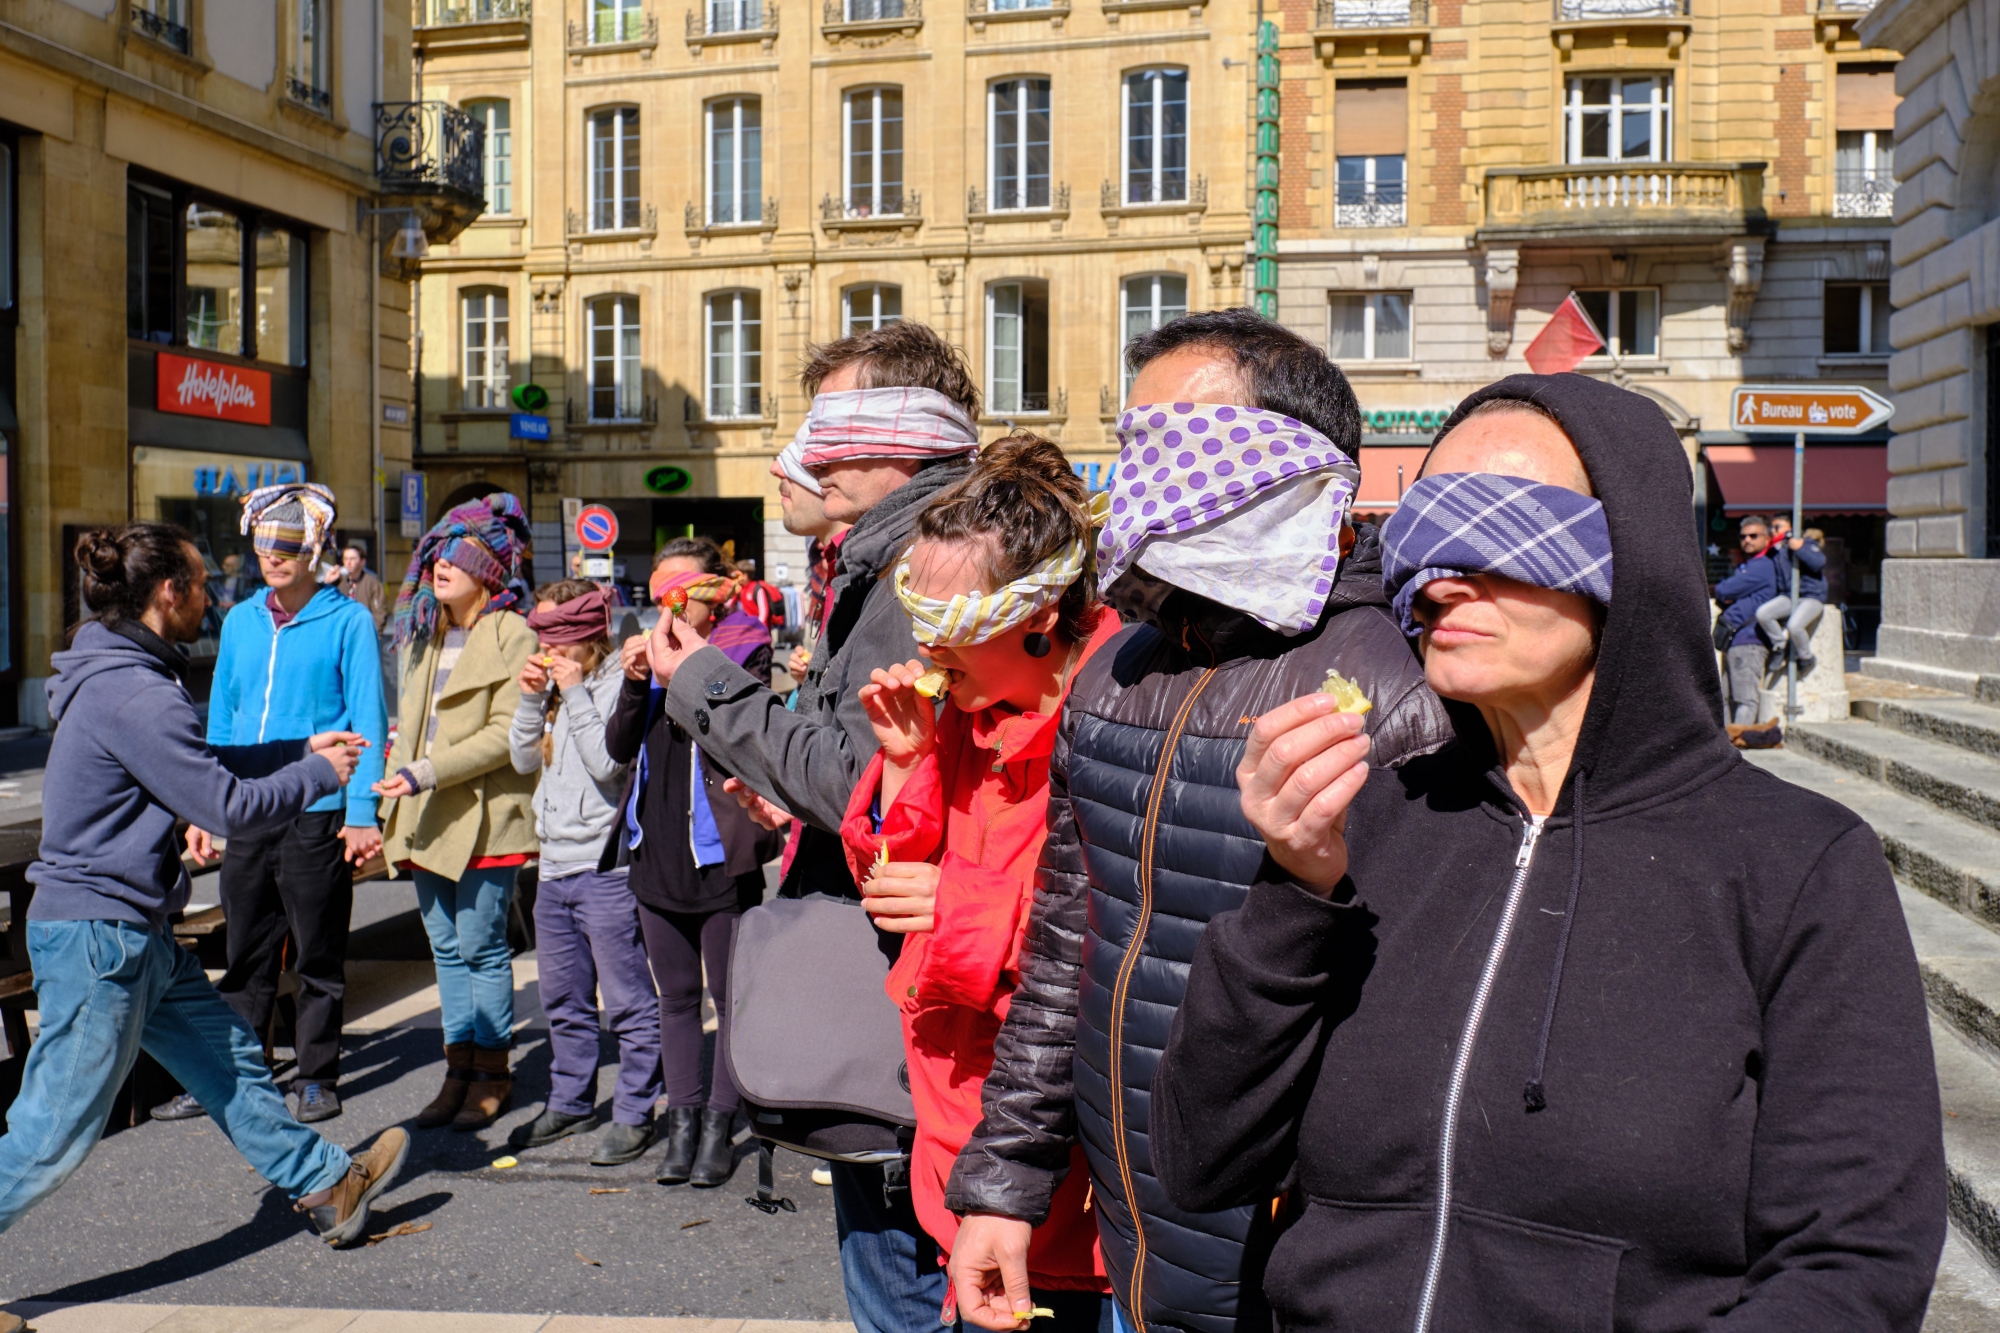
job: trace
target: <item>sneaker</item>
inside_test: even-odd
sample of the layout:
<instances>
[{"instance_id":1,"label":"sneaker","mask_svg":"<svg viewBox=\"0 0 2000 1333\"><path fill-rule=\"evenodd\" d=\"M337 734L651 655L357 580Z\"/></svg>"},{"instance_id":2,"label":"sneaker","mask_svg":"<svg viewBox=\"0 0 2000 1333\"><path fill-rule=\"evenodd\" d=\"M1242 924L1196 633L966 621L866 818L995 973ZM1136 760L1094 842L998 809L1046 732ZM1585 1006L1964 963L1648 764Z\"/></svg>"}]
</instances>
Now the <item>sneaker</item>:
<instances>
[{"instance_id":1,"label":"sneaker","mask_svg":"<svg viewBox=\"0 0 2000 1333\"><path fill-rule=\"evenodd\" d=\"M312 1124L338 1116L343 1112L340 1100L332 1085L313 1082L299 1084L297 1118L301 1123Z\"/></svg>"},{"instance_id":2,"label":"sneaker","mask_svg":"<svg viewBox=\"0 0 2000 1333\"><path fill-rule=\"evenodd\" d=\"M329 1201L309 1209L295 1204L295 1211L306 1212L313 1228L329 1244L337 1247L350 1245L362 1238L372 1202L393 1182L404 1162L410 1142L406 1131L397 1126L384 1131L369 1149L353 1157L349 1173L333 1187Z\"/></svg>"},{"instance_id":3,"label":"sneaker","mask_svg":"<svg viewBox=\"0 0 2000 1333\"><path fill-rule=\"evenodd\" d=\"M572 1115L545 1108L531 1124L515 1131L508 1142L510 1147L529 1149L542 1147L574 1134L585 1133L596 1128L598 1122L593 1111Z\"/></svg>"},{"instance_id":4,"label":"sneaker","mask_svg":"<svg viewBox=\"0 0 2000 1333\"><path fill-rule=\"evenodd\" d=\"M591 1136L594 1150L590 1163L595 1166L612 1166L627 1163L643 1155L654 1139L652 1124L636 1126L615 1122Z\"/></svg>"},{"instance_id":5,"label":"sneaker","mask_svg":"<svg viewBox=\"0 0 2000 1333\"><path fill-rule=\"evenodd\" d=\"M187 1093L182 1093L167 1101L152 1108L150 1113L152 1118L161 1120L174 1121L204 1117L208 1113L195 1097Z\"/></svg>"}]
</instances>

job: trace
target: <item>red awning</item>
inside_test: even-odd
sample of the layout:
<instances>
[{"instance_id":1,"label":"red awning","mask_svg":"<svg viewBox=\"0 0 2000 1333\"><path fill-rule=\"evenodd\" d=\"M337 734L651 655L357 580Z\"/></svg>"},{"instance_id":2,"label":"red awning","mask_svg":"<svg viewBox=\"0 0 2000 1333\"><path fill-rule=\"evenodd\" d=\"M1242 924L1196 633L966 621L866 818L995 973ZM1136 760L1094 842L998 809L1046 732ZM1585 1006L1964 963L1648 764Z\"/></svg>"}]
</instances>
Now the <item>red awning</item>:
<instances>
[{"instance_id":1,"label":"red awning","mask_svg":"<svg viewBox=\"0 0 2000 1333\"><path fill-rule=\"evenodd\" d=\"M1421 444L1410 446L1364 446L1358 451L1362 475L1358 495L1353 507L1359 513L1387 513L1399 505L1402 491L1415 482L1430 446L1427 440Z\"/></svg>"},{"instance_id":2,"label":"red awning","mask_svg":"<svg viewBox=\"0 0 2000 1333\"><path fill-rule=\"evenodd\" d=\"M1885 444L1806 446L1803 495L1805 511L1816 513L1885 513L1888 476ZM1788 512L1792 503L1793 449L1790 444L1710 444L1703 449L1719 481L1726 514Z\"/></svg>"}]
</instances>

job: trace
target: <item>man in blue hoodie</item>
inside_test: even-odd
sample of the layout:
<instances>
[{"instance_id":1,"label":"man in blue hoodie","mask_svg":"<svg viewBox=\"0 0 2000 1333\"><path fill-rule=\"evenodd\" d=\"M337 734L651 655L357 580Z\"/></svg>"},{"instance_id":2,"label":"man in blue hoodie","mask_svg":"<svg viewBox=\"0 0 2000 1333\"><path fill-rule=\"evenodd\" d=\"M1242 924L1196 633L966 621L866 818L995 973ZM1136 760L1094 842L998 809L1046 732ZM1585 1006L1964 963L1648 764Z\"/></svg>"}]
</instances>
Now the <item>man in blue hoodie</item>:
<instances>
[{"instance_id":1,"label":"man in blue hoodie","mask_svg":"<svg viewBox=\"0 0 2000 1333\"><path fill-rule=\"evenodd\" d=\"M295 820L259 834L230 838L221 864L219 894L227 923L226 970L216 988L256 1032L269 1030L289 933L298 985L294 1044L299 1119L310 1124L341 1113L337 1092L344 992L344 958L353 900L353 869L382 846L372 784L381 778L386 734L379 641L369 609L315 578L318 556L337 519L333 494L321 484L294 483L260 488L243 499L242 530L251 537L266 591L241 602L224 621L209 710L207 740L214 747L296 740L327 730L354 731L367 739L356 782L309 805ZM154 1109L155 1117L178 1120L205 1113L197 1097L185 1093ZM194 827L187 848L200 861L213 856L209 833Z\"/></svg>"},{"instance_id":2,"label":"man in blue hoodie","mask_svg":"<svg viewBox=\"0 0 2000 1333\"><path fill-rule=\"evenodd\" d=\"M85 603L94 615L75 629L70 648L54 655L47 696L56 731L45 770L43 830L25 925L41 1022L0 1142L0 1232L63 1184L101 1137L116 1093L143 1049L210 1107L219 1128L267 1180L289 1193L329 1244L350 1244L364 1234L370 1205L398 1174L409 1144L406 1131L393 1127L355 1157L292 1117L263 1062L261 1039L218 997L194 955L176 944L168 920L190 897L174 834L178 817L226 836L249 836L283 824L312 802L337 793L353 772L364 738L344 730L257 745L210 748L181 677L187 661L175 644L196 638L208 603L203 560L188 533L163 523L86 531L75 548Z\"/></svg>"}]
</instances>

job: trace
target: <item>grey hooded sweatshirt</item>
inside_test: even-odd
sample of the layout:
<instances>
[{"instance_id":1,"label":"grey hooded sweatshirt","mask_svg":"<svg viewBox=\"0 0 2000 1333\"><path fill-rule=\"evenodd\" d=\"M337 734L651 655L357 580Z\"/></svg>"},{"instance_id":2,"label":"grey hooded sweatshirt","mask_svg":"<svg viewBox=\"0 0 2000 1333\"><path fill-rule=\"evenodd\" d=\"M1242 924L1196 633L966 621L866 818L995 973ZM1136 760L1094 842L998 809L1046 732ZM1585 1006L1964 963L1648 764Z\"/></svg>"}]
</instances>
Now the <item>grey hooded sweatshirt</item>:
<instances>
[{"instance_id":1,"label":"grey hooded sweatshirt","mask_svg":"<svg viewBox=\"0 0 2000 1333\"><path fill-rule=\"evenodd\" d=\"M37 887L28 912L29 920L123 921L164 931L169 914L186 906L190 889L175 836L177 817L226 838L279 826L342 785L330 760L306 753L303 739L211 748L165 642L137 625L114 630L94 621L80 626L70 649L53 655L48 697L51 718L58 724L45 770L43 831L38 857L26 874Z\"/></svg>"},{"instance_id":2,"label":"grey hooded sweatshirt","mask_svg":"<svg viewBox=\"0 0 2000 1333\"><path fill-rule=\"evenodd\" d=\"M549 733L551 759L544 765L541 746L549 694L523 695L509 733L511 760L517 773L542 773L534 798L537 836L541 844L541 878L546 881L596 868L616 819L627 766L612 760L606 748L605 723L617 704L624 677L620 660L614 652L575 688L566 691Z\"/></svg>"}]
</instances>

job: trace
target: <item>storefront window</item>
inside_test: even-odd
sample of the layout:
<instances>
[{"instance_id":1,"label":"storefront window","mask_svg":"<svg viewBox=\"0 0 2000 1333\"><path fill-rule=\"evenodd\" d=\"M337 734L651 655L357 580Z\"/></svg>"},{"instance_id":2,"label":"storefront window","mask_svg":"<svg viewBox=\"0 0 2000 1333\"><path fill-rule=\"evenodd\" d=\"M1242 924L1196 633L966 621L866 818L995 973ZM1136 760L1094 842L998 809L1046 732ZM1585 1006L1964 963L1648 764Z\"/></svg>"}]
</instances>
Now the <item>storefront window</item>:
<instances>
[{"instance_id":1,"label":"storefront window","mask_svg":"<svg viewBox=\"0 0 2000 1333\"><path fill-rule=\"evenodd\" d=\"M162 345L192 347L297 367L307 363L309 342L309 248L306 234L255 210L220 202L167 182L133 180L128 186L126 227L128 337Z\"/></svg>"},{"instance_id":2,"label":"storefront window","mask_svg":"<svg viewBox=\"0 0 2000 1333\"><path fill-rule=\"evenodd\" d=\"M307 278L305 238L284 230L262 227L257 231L256 250L257 323L254 335L257 359L289 365L303 365L306 361L305 283Z\"/></svg>"},{"instance_id":3,"label":"storefront window","mask_svg":"<svg viewBox=\"0 0 2000 1333\"><path fill-rule=\"evenodd\" d=\"M234 215L201 203L192 203L185 211L184 241L186 258L185 340L188 345L209 350L239 352L242 347L242 225Z\"/></svg>"}]
</instances>

